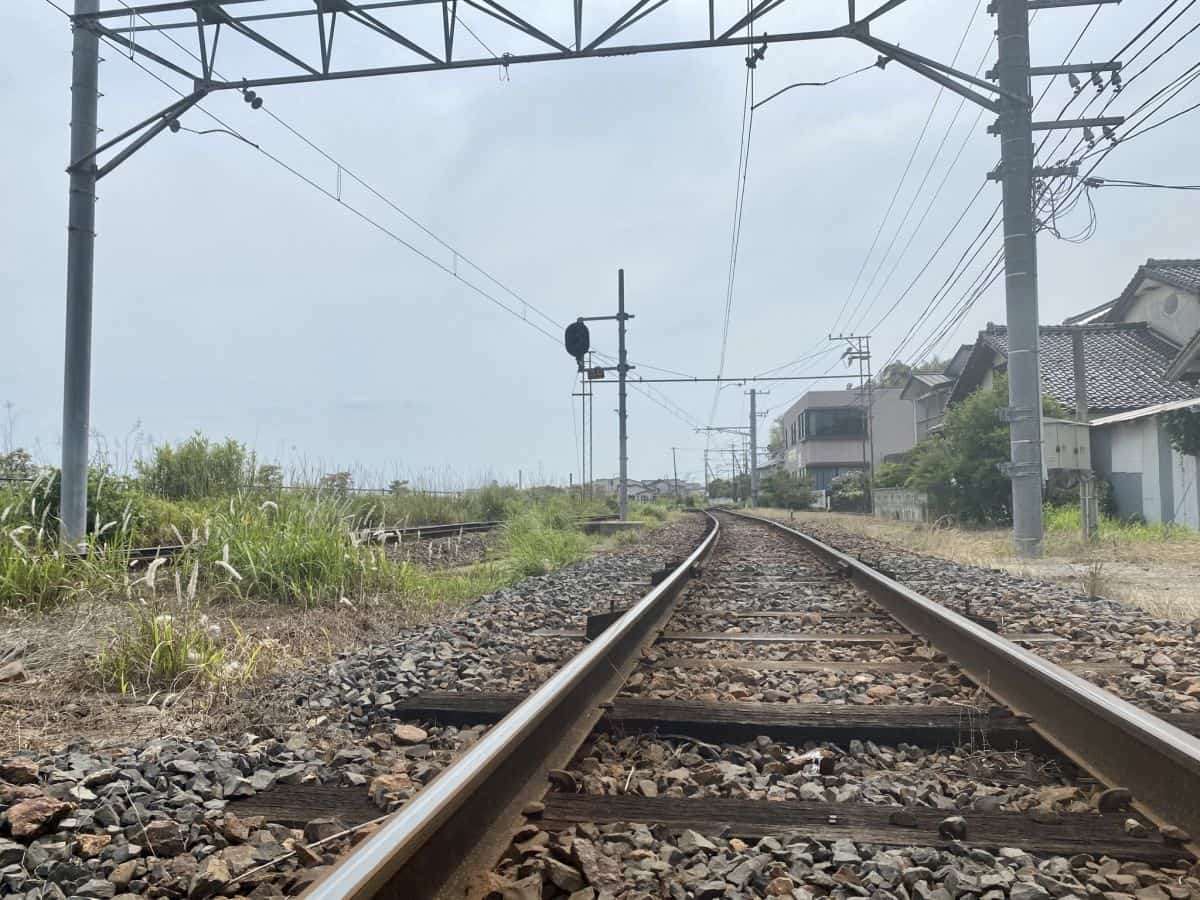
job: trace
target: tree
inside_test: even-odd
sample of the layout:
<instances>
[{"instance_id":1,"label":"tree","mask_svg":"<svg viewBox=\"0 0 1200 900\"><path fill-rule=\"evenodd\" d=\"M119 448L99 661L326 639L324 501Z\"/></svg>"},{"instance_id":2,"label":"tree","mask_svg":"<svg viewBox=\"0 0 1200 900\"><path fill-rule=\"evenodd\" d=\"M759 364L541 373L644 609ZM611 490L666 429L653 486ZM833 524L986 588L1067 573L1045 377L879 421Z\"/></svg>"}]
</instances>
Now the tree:
<instances>
[{"instance_id":1,"label":"tree","mask_svg":"<svg viewBox=\"0 0 1200 900\"><path fill-rule=\"evenodd\" d=\"M760 486L760 498L763 504L771 507L787 509L803 509L811 506L812 492L810 483L798 475L780 469L774 472L765 479Z\"/></svg>"},{"instance_id":2,"label":"tree","mask_svg":"<svg viewBox=\"0 0 1200 900\"><path fill-rule=\"evenodd\" d=\"M829 494L830 509L844 511L865 511L867 502L867 487L865 474L859 470L835 477L830 483Z\"/></svg>"},{"instance_id":3,"label":"tree","mask_svg":"<svg viewBox=\"0 0 1200 900\"><path fill-rule=\"evenodd\" d=\"M768 447L769 454L774 457L782 453L784 446L784 433L782 420L777 419L771 424L770 429Z\"/></svg>"},{"instance_id":4,"label":"tree","mask_svg":"<svg viewBox=\"0 0 1200 900\"><path fill-rule=\"evenodd\" d=\"M905 386L913 370L909 365L897 360L884 367L876 377L876 382L879 386L895 388Z\"/></svg>"},{"instance_id":5,"label":"tree","mask_svg":"<svg viewBox=\"0 0 1200 900\"><path fill-rule=\"evenodd\" d=\"M1163 415L1164 426L1171 444L1175 450L1182 454L1196 456L1200 456L1200 411L1197 406L1169 411Z\"/></svg>"},{"instance_id":6,"label":"tree","mask_svg":"<svg viewBox=\"0 0 1200 900\"><path fill-rule=\"evenodd\" d=\"M1010 521L1011 482L998 468L1010 458L1009 425L998 417L998 411L1008 406L1008 388L1006 376L998 376L991 387L980 389L947 411L941 433L922 440L899 465L910 471L904 486L926 492L933 509L965 521L980 523L997 523ZM1043 401L1043 414L1060 417L1062 406L1048 396Z\"/></svg>"},{"instance_id":7,"label":"tree","mask_svg":"<svg viewBox=\"0 0 1200 900\"><path fill-rule=\"evenodd\" d=\"M34 478L38 469L33 462L32 457L27 451L21 448L17 448L5 453L0 453L0 477L11 480L22 480Z\"/></svg>"}]
</instances>

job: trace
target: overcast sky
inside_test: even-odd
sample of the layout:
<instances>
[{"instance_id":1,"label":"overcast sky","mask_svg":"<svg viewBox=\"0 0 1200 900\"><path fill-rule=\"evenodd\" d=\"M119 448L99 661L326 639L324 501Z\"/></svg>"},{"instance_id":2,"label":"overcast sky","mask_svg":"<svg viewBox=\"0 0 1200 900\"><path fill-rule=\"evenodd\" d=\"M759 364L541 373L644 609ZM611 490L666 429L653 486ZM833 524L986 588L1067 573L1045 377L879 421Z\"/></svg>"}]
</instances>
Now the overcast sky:
<instances>
[{"instance_id":1,"label":"overcast sky","mask_svg":"<svg viewBox=\"0 0 1200 900\"><path fill-rule=\"evenodd\" d=\"M264 456L316 472L351 467L366 481L413 476L450 485L489 477L565 481L579 466L574 364L560 346L229 135L164 134L100 184L97 218L92 424L114 465L152 441L179 440L193 431L245 441ZM267 107L557 323L615 311L617 268L625 268L633 361L696 375L715 375L720 352L746 71L741 49L511 66L349 81L262 89ZM755 112L725 374L752 375L824 347L830 329L872 328L922 268L995 162L999 148L970 104L957 115L958 97L943 93L873 256L869 249L939 89L893 63L826 87L794 89ZM0 235L0 399L0 436L54 461L60 440L70 48L68 21L43 0L9 0L0 6L0 111L5 127ZM1040 239L1041 319L1048 324L1116 296L1146 257L1198 257L1199 193L1106 188L1093 192L1099 229L1085 244ZM630 403L631 475L669 475L672 446L679 448L680 475L698 478L713 386L661 385L681 417L633 392ZM958 66L974 72L991 40L995 20L971 0L912 0L875 24L878 36L948 62L967 31ZM1114 151L1096 174L1128 179L1196 183L1200 114L1180 119ZM874 61L875 53L843 41L771 46L755 74L758 100L796 80L820 81ZM889 356L1000 198L990 183L924 276L872 334L877 364ZM337 191L337 168L233 92L221 92L204 104L251 140L329 191ZM101 75L103 140L168 103L175 96L116 50L105 47ZM1071 59L1107 59L1164 4L1158 1L1104 6ZM453 270L454 255L343 175L342 198ZM627 33L630 41L691 38L706 30L703 3L675 0ZM1093 10L1039 12L1033 26L1035 63L1059 63ZM1131 109L1197 58L1193 36L1127 90L1109 113ZM342 23L334 66L382 65L410 58ZM790 2L772 16L773 33L838 24L846 4ZM597 386L596 474L616 473L615 387ZM932 350L944 354L1005 313L999 281ZM257 48L223 35L218 68L229 77L284 71ZM462 20L496 53L531 50L529 43L466 7ZM571 3L524 1L513 7L566 41ZM441 21L433 8L403 11L387 19L436 46ZM745 423L748 403L741 387L720 392L715 425ZM780 413L805 387L780 382L759 405ZM278 28L269 33L317 59L314 33ZM515 309L522 304L459 259L458 271ZM620 3L589 1L588 32L622 12ZM828 355L787 371L798 375L845 372ZM978 269L974 268L917 336L930 335ZM1071 93L1057 82L1038 113L1052 117ZM613 323L596 323L593 344L615 351ZM919 230L911 233L965 140L965 148ZM183 125L204 130L215 124L194 109ZM893 235L928 170L913 212L892 245ZM1193 86L1166 113L1200 100ZM460 32L461 53L486 53ZM1131 72L1167 45L1167 38L1133 64ZM731 23L740 3L717 5ZM526 311L557 337L559 328ZM1172 34L1200 21L1193 13Z\"/></svg>"}]
</instances>

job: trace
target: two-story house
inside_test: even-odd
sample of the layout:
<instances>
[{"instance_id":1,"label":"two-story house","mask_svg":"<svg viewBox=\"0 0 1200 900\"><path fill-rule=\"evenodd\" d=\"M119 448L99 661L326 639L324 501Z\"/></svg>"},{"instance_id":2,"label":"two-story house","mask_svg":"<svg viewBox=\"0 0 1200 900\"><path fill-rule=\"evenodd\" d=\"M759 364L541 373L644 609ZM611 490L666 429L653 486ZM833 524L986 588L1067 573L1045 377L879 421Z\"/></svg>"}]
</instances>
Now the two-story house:
<instances>
[{"instance_id":1,"label":"two-story house","mask_svg":"<svg viewBox=\"0 0 1200 900\"><path fill-rule=\"evenodd\" d=\"M876 387L869 392L854 390L828 391L818 390L808 391L780 417L784 435L783 464L786 470L809 478L815 490L827 490L835 477L879 464L888 455L910 449L915 444L910 403L901 398L901 389Z\"/></svg>"}]
</instances>

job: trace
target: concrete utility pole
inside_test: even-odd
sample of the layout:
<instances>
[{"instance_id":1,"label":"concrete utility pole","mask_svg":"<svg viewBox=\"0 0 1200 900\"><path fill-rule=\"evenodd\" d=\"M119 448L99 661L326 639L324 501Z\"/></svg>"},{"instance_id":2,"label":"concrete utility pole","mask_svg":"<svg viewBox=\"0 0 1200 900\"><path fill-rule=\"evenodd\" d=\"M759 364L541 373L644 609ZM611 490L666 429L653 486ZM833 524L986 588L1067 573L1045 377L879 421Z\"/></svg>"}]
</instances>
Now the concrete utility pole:
<instances>
[{"instance_id":1,"label":"concrete utility pole","mask_svg":"<svg viewBox=\"0 0 1200 900\"><path fill-rule=\"evenodd\" d=\"M1036 233L1033 211L1033 145L1028 0L995 0L997 27L999 106L998 128L1001 146L1000 177L1003 195L1006 313L1008 344L1009 407L1011 461L1006 470L1012 481L1012 509L1015 553L1020 557L1035 558L1043 552L1041 412L1038 343L1038 299Z\"/></svg>"},{"instance_id":2,"label":"concrete utility pole","mask_svg":"<svg viewBox=\"0 0 1200 900\"><path fill-rule=\"evenodd\" d=\"M1079 329L1072 332L1073 365L1076 417L1079 422L1085 423L1089 422L1089 402L1087 389L1083 334ZM1094 489L1095 485L1093 472L1090 468L1080 471L1079 482L1082 538L1086 542L1094 540L1098 532L1098 514Z\"/></svg>"},{"instance_id":3,"label":"concrete utility pole","mask_svg":"<svg viewBox=\"0 0 1200 900\"><path fill-rule=\"evenodd\" d=\"M619 403L618 407L619 423L619 490L618 499L620 520L625 521L628 517L628 456L627 411L627 375L628 371L626 343L626 318L632 318L625 313L624 270L618 269L618 351Z\"/></svg>"},{"instance_id":4,"label":"concrete utility pole","mask_svg":"<svg viewBox=\"0 0 1200 900\"><path fill-rule=\"evenodd\" d=\"M754 508L758 506L759 483L757 460L757 390L753 388L749 392L750 402L750 507Z\"/></svg>"},{"instance_id":5,"label":"concrete utility pole","mask_svg":"<svg viewBox=\"0 0 1200 900\"><path fill-rule=\"evenodd\" d=\"M97 168L93 163L73 168L69 182L68 237L60 521L61 540L73 544L83 541L86 535L93 281ZM99 38L90 28L76 24L73 33L70 140L71 163L92 156L97 146ZM75 0L75 16L93 14L99 10L98 0Z\"/></svg>"},{"instance_id":6,"label":"concrete utility pole","mask_svg":"<svg viewBox=\"0 0 1200 900\"><path fill-rule=\"evenodd\" d=\"M674 482L674 491L677 501L681 500L677 464L677 447L672 447L673 472Z\"/></svg>"}]
</instances>

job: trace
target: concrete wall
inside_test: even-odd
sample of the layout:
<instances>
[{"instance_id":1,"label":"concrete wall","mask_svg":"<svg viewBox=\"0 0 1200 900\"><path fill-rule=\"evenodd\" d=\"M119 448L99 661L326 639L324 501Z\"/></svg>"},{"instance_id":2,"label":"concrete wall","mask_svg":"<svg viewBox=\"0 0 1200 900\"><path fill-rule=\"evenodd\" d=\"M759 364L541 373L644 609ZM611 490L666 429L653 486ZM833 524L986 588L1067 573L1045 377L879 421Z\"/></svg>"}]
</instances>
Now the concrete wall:
<instances>
[{"instance_id":1,"label":"concrete wall","mask_svg":"<svg viewBox=\"0 0 1200 900\"><path fill-rule=\"evenodd\" d=\"M1200 298L1191 293L1148 279L1123 318L1127 322L1146 322L1153 328L1179 345L1186 344L1200 329Z\"/></svg>"},{"instance_id":2,"label":"concrete wall","mask_svg":"<svg viewBox=\"0 0 1200 900\"><path fill-rule=\"evenodd\" d=\"M1120 517L1139 516L1150 523L1174 523L1200 530L1200 489L1197 457L1180 455L1171 445L1158 416L1147 416L1139 419L1092 427L1093 468L1112 483L1117 512Z\"/></svg>"},{"instance_id":3,"label":"concrete wall","mask_svg":"<svg viewBox=\"0 0 1200 900\"><path fill-rule=\"evenodd\" d=\"M876 489L872 492L874 509L874 513L877 517L903 521L920 522L928 522L928 498L924 492L896 488L894 489Z\"/></svg>"}]
</instances>

